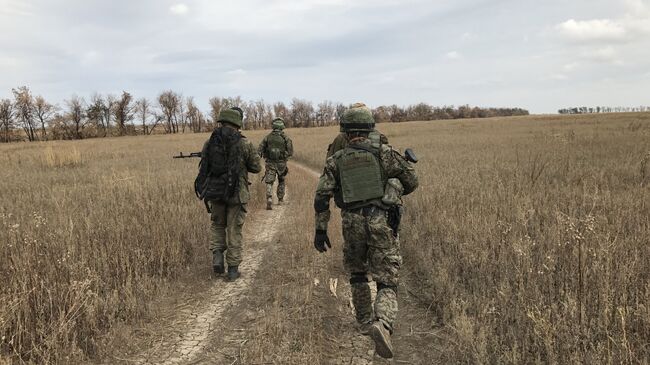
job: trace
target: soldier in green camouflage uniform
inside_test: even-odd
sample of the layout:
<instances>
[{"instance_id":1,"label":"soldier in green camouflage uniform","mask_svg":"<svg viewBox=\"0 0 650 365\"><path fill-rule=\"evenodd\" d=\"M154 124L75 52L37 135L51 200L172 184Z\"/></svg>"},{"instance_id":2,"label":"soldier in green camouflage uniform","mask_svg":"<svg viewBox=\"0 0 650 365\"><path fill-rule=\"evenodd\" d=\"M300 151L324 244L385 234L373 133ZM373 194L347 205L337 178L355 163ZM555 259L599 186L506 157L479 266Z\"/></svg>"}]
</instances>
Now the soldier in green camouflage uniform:
<instances>
[{"instance_id":1,"label":"soldier in green camouflage uniform","mask_svg":"<svg viewBox=\"0 0 650 365\"><path fill-rule=\"evenodd\" d=\"M239 108L231 108L220 112L218 120L219 126L213 133L218 132L224 136L231 137L236 136L236 142L230 151L238 151L239 156L238 177L237 189L227 199L211 200L206 202L211 214L211 234L210 249L213 253L213 268L216 274L224 274L224 251L228 268L228 277L231 281L237 279L240 275L238 268L242 260L242 230L247 212L247 204L250 198L248 173L259 173L261 169L260 159L255 150L253 144L240 134L239 130L243 126L242 113ZM204 145L202 152L202 164L206 162L208 175L215 174L210 168L210 139Z\"/></svg>"},{"instance_id":2,"label":"soldier in green camouflage uniform","mask_svg":"<svg viewBox=\"0 0 650 365\"><path fill-rule=\"evenodd\" d=\"M413 166L398 153L385 144L376 145L367 137L374 129L374 120L369 110L364 106L349 109L344 113L341 124L349 139L347 147L335 153L327 159L324 171L319 180L314 203L316 214L316 230L314 246L321 253L331 246L326 232L330 216L329 203L331 197L342 210L344 263L349 275L357 321L361 324L372 324L364 326L375 342L377 354L388 359L394 355L390 338L397 314L397 287L399 283L399 271L402 261L395 227L389 226L389 210L401 204L401 196L413 192L419 184ZM373 312L368 275L372 276L377 285L377 294Z\"/></svg>"},{"instance_id":3,"label":"soldier in green camouflage uniform","mask_svg":"<svg viewBox=\"0 0 650 365\"><path fill-rule=\"evenodd\" d=\"M287 162L289 158L293 155L293 146L292 141L284 132L284 120L278 117L273 120L272 125L273 131L264 138L259 145L258 150L259 155L265 159L265 175L263 179L266 184L267 209L272 210L273 194L273 185L277 176L278 182L277 191L277 195L279 203L283 201L285 193L285 180L288 173Z\"/></svg>"}]
</instances>

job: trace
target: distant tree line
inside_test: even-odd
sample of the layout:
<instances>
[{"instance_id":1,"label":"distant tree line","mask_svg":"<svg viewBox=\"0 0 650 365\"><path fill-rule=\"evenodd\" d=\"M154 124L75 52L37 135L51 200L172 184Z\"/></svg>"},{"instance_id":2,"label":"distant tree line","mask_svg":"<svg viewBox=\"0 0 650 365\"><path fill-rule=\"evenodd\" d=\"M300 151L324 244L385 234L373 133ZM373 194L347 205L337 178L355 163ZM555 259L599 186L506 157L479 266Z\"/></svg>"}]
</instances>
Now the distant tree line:
<instances>
[{"instance_id":1,"label":"distant tree line","mask_svg":"<svg viewBox=\"0 0 650 365\"><path fill-rule=\"evenodd\" d=\"M650 107L646 106L630 107L609 107L605 106L587 107L583 106L581 107L574 107L559 109L558 112L560 114L581 114L604 113L608 113L631 112L645 112L650 111Z\"/></svg>"},{"instance_id":2,"label":"distant tree line","mask_svg":"<svg viewBox=\"0 0 650 365\"><path fill-rule=\"evenodd\" d=\"M131 135L149 135L153 133L168 133L206 132L213 129L220 111L224 108L238 106L244 110L245 120L244 129L270 129L272 119L276 116L282 117L288 127L316 127L337 124L346 107L340 103L324 101L315 105L310 101L295 98L289 103L277 102L270 104L262 100L245 101L240 97L214 97L209 100L210 110L206 113L200 110L193 97L186 97L172 90L162 91L155 100L144 98L135 99L129 92L124 91L119 95L94 93L88 100L74 95L59 105L49 103L40 95L35 96L27 86L12 89L13 98L0 99L0 141L5 142L26 140L31 141L88 138ZM465 105L457 107L451 106L435 107L425 103L403 107L395 105L377 107L372 110L377 122L426 121L430 120L528 115L528 111L520 108L482 108Z\"/></svg>"}]
</instances>

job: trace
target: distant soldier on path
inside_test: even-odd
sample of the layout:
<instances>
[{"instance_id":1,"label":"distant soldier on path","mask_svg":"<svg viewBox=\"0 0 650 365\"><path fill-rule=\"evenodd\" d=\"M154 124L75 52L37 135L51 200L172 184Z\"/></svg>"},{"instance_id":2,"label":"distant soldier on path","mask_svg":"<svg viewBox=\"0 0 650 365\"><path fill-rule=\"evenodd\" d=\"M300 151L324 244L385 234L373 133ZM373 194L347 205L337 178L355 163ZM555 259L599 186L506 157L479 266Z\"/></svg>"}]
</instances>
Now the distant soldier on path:
<instances>
[{"instance_id":1,"label":"distant soldier on path","mask_svg":"<svg viewBox=\"0 0 650 365\"><path fill-rule=\"evenodd\" d=\"M282 203L285 195L285 180L288 173L287 162L289 158L293 155L293 146L292 141L283 131L285 127L283 118L277 117L272 121L272 132L265 136L259 145L258 150L259 155L265 159L265 174L263 179L266 185L267 210L271 210L273 201L273 185L277 177L278 181L277 192L278 203Z\"/></svg>"},{"instance_id":2,"label":"distant soldier on path","mask_svg":"<svg viewBox=\"0 0 650 365\"><path fill-rule=\"evenodd\" d=\"M211 215L211 234L210 249L213 254L213 269L215 273L221 274L225 273L224 256L225 252L228 269L228 280L233 281L240 277L239 266L242 260L242 230L247 211L246 206L250 198L248 173L259 173L261 169L260 160L253 145L239 132L243 125L243 115L242 110L236 107L220 111L217 121L220 125L213 131L209 140L205 142L202 152L198 175L195 181L195 190L199 198L203 199Z\"/></svg>"},{"instance_id":3,"label":"distant soldier on path","mask_svg":"<svg viewBox=\"0 0 650 365\"><path fill-rule=\"evenodd\" d=\"M371 336L375 343L376 353L385 358L394 357L391 337L397 313L397 290L402 259L397 236L398 228L388 211L395 211L394 207L401 205L401 197L414 191L418 185L417 177L411 164L386 144L376 144L368 138L374 130L374 119L369 109L364 106L357 106L346 110L341 120L341 130L346 133L349 141L346 147L336 152L327 159L323 173L320 178L314 199L315 217L315 231L314 246L320 252L325 252L331 246L327 233L327 229L330 216L329 204L332 196L342 211L344 265L349 274L356 319L363 333ZM377 294L373 309L368 274L372 276L377 285Z\"/></svg>"}]
</instances>

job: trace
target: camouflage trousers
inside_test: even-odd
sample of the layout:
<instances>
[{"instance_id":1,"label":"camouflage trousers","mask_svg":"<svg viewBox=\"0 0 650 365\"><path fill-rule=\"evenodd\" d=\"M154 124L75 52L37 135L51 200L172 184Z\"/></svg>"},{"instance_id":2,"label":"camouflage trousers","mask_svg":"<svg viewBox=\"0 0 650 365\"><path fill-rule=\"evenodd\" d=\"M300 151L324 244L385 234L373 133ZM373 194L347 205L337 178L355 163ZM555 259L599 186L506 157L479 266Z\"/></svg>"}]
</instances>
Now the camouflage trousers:
<instances>
[{"instance_id":1,"label":"camouflage trousers","mask_svg":"<svg viewBox=\"0 0 650 365\"><path fill-rule=\"evenodd\" d=\"M271 161L267 160L265 166L265 174L263 179L266 184L266 195L267 199L271 199L273 195L273 185L275 181L277 176L278 181L277 190L277 195L278 199L283 199L285 194L285 179L288 173L287 162L285 161Z\"/></svg>"},{"instance_id":2,"label":"camouflage trousers","mask_svg":"<svg viewBox=\"0 0 650 365\"><path fill-rule=\"evenodd\" d=\"M246 208L246 204L230 204L210 202L211 216L211 231L210 250L225 252L225 258L228 266L238 266L242 260L242 232L243 226L247 212Z\"/></svg>"},{"instance_id":3,"label":"camouflage trousers","mask_svg":"<svg viewBox=\"0 0 650 365\"><path fill-rule=\"evenodd\" d=\"M350 279L353 303L355 307L357 322L364 323L374 319L382 321L392 332L398 309L397 296L397 287L399 283L399 270L402 263L399 244L388 224L387 212L378 208L366 208L364 212L359 210L343 211L342 216L344 244L343 252L345 269L350 273ZM377 293L374 304L374 316L368 277L369 273L377 285Z\"/></svg>"}]
</instances>

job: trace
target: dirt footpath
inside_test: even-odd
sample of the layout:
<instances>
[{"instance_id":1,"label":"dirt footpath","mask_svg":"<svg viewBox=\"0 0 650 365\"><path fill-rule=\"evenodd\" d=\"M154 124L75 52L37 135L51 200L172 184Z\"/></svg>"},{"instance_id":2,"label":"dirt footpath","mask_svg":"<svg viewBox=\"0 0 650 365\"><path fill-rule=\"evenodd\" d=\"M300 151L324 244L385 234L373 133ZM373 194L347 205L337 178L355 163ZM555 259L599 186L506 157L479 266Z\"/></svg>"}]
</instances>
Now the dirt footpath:
<instances>
[{"instance_id":1,"label":"dirt footpath","mask_svg":"<svg viewBox=\"0 0 650 365\"><path fill-rule=\"evenodd\" d=\"M195 292L183 292L183 298L176 298L174 306L166 309L161 321L145 332L144 349L140 353L127 359L116 359L123 363L154 364L381 364L428 364L436 357L433 353L436 333L431 327L426 310L409 294L407 282L400 290L400 309L397 328L393 338L397 358L388 361L376 356L371 339L359 334L355 323L347 274L343 270L341 255L340 218L335 210L330 229L333 248L326 254L318 254L313 248L313 219L312 196L319 173L292 162L286 202L270 211L263 210L250 212L244 230L244 259L241 266L242 277L233 283L226 282L223 278L215 278Z\"/></svg>"}]
</instances>

